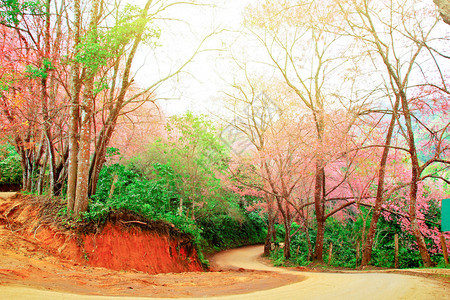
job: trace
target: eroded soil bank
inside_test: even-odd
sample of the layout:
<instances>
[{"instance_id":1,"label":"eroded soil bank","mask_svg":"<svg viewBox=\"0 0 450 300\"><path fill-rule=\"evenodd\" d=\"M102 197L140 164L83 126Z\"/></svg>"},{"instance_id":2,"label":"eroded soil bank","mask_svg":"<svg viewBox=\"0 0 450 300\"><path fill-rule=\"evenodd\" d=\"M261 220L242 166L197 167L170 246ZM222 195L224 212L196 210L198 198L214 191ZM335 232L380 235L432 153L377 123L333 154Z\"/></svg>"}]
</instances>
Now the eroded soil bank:
<instances>
[{"instance_id":1,"label":"eroded soil bank","mask_svg":"<svg viewBox=\"0 0 450 300\"><path fill-rule=\"evenodd\" d=\"M0 203L0 221L22 237L31 240L50 253L61 258L69 259L79 264L106 268L114 270L136 270L151 274L179 272L202 271L202 266L199 260L190 236L181 232L170 224L160 221L153 221L147 220L133 213L124 211L114 213L109 215L105 224L86 224L85 226L69 230L61 227L54 219L56 215L51 212L52 204L47 201L19 195Z\"/></svg>"},{"instance_id":2,"label":"eroded soil bank","mask_svg":"<svg viewBox=\"0 0 450 300\"><path fill-rule=\"evenodd\" d=\"M136 219L127 221L118 216L98 232L96 228L86 228L86 237L80 240L85 242L81 249L78 234L59 230L52 225L53 221L39 216L38 210L23 204L26 198L22 196L10 199L1 198L11 195L0 194L0 285L17 287L18 295L22 295L21 287L82 295L166 297L195 297L218 296L247 293L254 291L274 288L301 280L302 276L294 276L262 271L216 269L218 272L199 272L201 266L196 263L195 252L184 244L188 242L174 237L178 234L172 228L162 227L158 223L144 225L136 222L143 222ZM157 268L162 271L175 272L173 264L163 264L161 257L170 258L165 261L178 261L178 268L186 268L195 272L151 274ZM151 261L158 261L159 265L143 264L141 258L134 253L152 257ZM119 241L125 238L130 239L131 243L117 245L110 240ZM160 249L150 254L149 247L156 247ZM151 271L139 271L137 267L146 267ZM134 225L153 226L153 230ZM124 264L131 271L121 271ZM140 242L143 233L149 235ZM99 266L103 264L109 264L108 268ZM170 238L163 231L171 232ZM138 259L138 266L132 262Z\"/></svg>"}]
</instances>

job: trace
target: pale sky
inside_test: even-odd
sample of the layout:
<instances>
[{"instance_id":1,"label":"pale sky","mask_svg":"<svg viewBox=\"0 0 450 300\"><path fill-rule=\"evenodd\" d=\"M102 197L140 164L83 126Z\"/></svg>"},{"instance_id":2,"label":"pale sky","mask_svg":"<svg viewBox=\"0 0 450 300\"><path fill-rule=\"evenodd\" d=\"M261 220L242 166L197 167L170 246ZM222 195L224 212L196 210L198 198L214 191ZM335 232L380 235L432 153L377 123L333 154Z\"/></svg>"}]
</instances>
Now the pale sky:
<instances>
[{"instance_id":1,"label":"pale sky","mask_svg":"<svg viewBox=\"0 0 450 300\"><path fill-rule=\"evenodd\" d=\"M153 59L148 51L141 53L137 65L141 66L135 81L143 87L179 66L186 58L190 56L203 38L218 28L233 31L239 30L242 23L242 13L245 7L257 0L219 0L214 2L216 7L193 7L182 5L169 11L170 16L181 19L186 22L172 21L164 22L169 27L161 28L160 46L156 50L158 60ZM208 113L212 105L211 99L219 97L221 91L226 84L223 80L223 76L229 81L233 76L230 64L226 58L227 54L222 51L208 51L198 55L192 63L185 70L190 74L184 74L161 87L157 92L158 96L164 98L176 98L176 100L168 100L158 102L167 115L182 113L189 109L194 112ZM203 48L220 49L226 48L232 39L234 34L229 32L222 32L209 39Z\"/></svg>"},{"instance_id":2,"label":"pale sky","mask_svg":"<svg viewBox=\"0 0 450 300\"><path fill-rule=\"evenodd\" d=\"M169 21L159 24L161 29L160 47L155 48L156 56L147 50L140 53L140 59L136 59L136 65L141 66L135 81L143 88L154 82L179 66L187 59L205 36L217 29L228 30L209 39L203 48L222 49L232 48L234 54L250 55L254 57L262 57L266 55L260 47L251 49L255 44L236 33L242 27L244 9L250 4L259 2L256 0L210 0L215 3L215 7L205 7L182 5L175 6L167 11L166 17L176 18L184 21ZM171 100L158 101L160 106L166 115L178 114L190 110L197 113L206 113L219 110L217 99L222 96L222 91L227 88L227 84L231 82L240 75L236 66L229 58L230 54L224 51L211 51L199 54L195 59L185 70L190 74L185 73L162 86L156 92L158 97L175 99ZM267 69L257 69L259 73L266 75ZM260 64L259 68L266 68Z\"/></svg>"}]
</instances>

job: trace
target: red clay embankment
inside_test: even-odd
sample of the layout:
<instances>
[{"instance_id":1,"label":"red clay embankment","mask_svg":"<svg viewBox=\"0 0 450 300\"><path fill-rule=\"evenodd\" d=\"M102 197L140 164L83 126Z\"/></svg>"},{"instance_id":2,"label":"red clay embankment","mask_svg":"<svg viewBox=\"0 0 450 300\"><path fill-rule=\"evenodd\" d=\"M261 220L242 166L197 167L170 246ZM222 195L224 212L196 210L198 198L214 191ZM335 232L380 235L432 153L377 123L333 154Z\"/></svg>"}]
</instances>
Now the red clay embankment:
<instances>
[{"instance_id":1,"label":"red clay embankment","mask_svg":"<svg viewBox=\"0 0 450 300\"><path fill-rule=\"evenodd\" d=\"M112 213L108 216L105 224L85 224L85 226L69 230L61 227L55 211L56 207L47 199L39 199L29 196L16 196L2 203L0 207L0 222L8 226L21 236L33 241L47 252L62 258L70 260L82 265L88 265L98 267L103 267L115 270L131 270L142 271L150 274L201 271L202 267L189 235L181 232L171 224L161 221L151 221L130 212L124 211Z\"/></svg>"}]
</instances>

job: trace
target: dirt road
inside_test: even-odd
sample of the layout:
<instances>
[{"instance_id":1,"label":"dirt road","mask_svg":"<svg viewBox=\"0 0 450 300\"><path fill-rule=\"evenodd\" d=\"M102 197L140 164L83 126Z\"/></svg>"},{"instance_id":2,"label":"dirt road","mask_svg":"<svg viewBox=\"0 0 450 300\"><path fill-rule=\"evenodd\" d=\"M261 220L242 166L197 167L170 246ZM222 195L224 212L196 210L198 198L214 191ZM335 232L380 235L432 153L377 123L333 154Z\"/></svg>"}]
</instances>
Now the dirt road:
<instances>
[{"instance_id":1,"label":"dirt road","mask_svg":"<svg viewBox=\"0 0 450 300\"><path fill-rule=\"evenodd\" d=\"M375 273L347 273L343 274L329 273L313 273L301 272L307 278L300 282L272 289L239 295L207 298L211 299L331 299L449 299L450 291L448 284L444 284L434 280L412 276L395 274ZM258 258L262 251L262 246L256 246L232 250L217 255L214 259L214 264L223 268L247 268L259 270L298 274L298 272L268 266L260 262ZM80 295L41 290L31 288L10 286L0 286L0 298L7 299L111 299L109 297ZM114 299L146 299L144 298L128 298L120 297ZM157 300L166 298L153 298ZM218 286L222 282L217 282Z\"/></svg>"},{"instance_id":2,"label":"dirt road","mask_svg":"<svg viewBox=\"0 0 450 300\"><path fill-rule=\"evenodd\" d=\"M370 272L344 273L319 273L301 272L307 278L300 282L269 290L224 299L450 299L450 291L449 284L441 283L434 280L412 276L396 274ZM279 272L292 274L298 272L280 268L272 267L262 263L258 259L263 251L262 246L255 246L232 250L218 254L215 258L215 263L222 266L238 267L259 270Z\"/></svg>"},{"instance_id":3,"label":"dirt road","mask_svg":"<svg viewBox=\"0 0 450 300\"><path fill-rule=\"evenodd\" d=\"M15 192L0 192L0 198L2 198L6 199L11 197L15 195L17 193Z\"/></svg>"},{"instance_id":4,"label":"dirt road","mask_svg":"<svg viewBox=\"0 0 450 300\"><path fill-rule=\"evenodd\" d=\"M301 272L269 266L260 258L263 250L262 246L254 246L226 251L218 254L211 261L216 270L224 270L220 272L203 272L150 275L140 272L119 272L106 269L81 266L46 255L39 247L19 237L8 228L0 225L0 299L110 299L113 294L115 299L150 299L136 296L152 295L152 299L169 299L164 297L187 299L197 298L220 299L393 299L450 299L450 284L422 277L378 272L324 273ZM448 276L450 270L444 270ZM242 271L245 269L258 271ZM121 297L125 295L134 297Z\"/></svg>"}]
</instances>

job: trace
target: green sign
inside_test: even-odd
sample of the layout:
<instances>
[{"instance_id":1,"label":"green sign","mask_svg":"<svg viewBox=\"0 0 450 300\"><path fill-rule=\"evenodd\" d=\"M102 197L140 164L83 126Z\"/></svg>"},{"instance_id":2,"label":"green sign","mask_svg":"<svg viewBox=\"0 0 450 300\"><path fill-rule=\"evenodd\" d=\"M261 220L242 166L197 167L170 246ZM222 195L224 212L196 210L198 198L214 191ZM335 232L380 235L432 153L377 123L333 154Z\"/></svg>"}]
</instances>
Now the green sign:
<instances>
[{"instance_id":1,"label":"green sign","mask_svg":"<svg viewBox=\"0 0 450 300\"><path fill-rule=\"evenodd\" d=\"M442 201L441 220L441 232L450 231L450 198L448 199L443 199Z\"/></svg>"}]
</instances>

